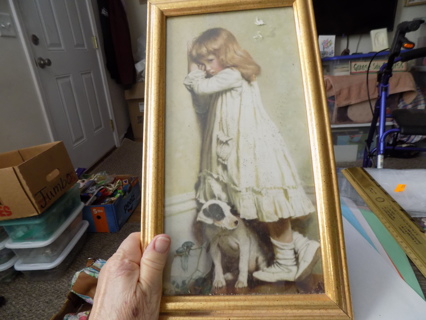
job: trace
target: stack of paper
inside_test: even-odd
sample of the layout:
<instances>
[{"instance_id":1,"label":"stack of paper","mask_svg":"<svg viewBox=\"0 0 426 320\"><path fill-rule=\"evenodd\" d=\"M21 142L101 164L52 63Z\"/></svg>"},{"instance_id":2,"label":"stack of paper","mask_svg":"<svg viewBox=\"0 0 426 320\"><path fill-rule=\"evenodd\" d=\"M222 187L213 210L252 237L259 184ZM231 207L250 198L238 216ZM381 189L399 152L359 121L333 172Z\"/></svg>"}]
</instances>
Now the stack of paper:
<instances>
[{"instance_id":1,"label":"stack of paper","mask_svg":"<svg viewBox=\"0 0 426 320\"><path fill-rule=\"evenodd\" d=\"M354 314L355 319L367 320L368 319L405 320L426 319L426 303L421 289L406 255L372 212L367 209L360 210L351 199L342 197L341 202L342 213L344 218L344 231L352 299Z\"/></svg>"}]
</instances>

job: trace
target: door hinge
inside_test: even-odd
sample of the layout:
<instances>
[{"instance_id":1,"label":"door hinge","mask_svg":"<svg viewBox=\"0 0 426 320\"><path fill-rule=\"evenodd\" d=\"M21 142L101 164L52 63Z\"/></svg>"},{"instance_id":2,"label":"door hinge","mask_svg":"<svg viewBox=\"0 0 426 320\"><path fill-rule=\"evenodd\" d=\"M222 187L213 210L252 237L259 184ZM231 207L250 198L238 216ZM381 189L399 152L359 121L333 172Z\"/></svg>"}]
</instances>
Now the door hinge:
<instances>
[{"instance_id":1,"label":"door hinge","mask_svg":"<svg viewBox=\"0 0 426 320\"><path fill-rule=\"evenodd\" d=\"M110 126L113 132L115 131L114 121L111 119L110 120Z\"/></svg>"},{"instance_id":2,"label":"door hinge","mask_svg":"<svg viewBox=\"0 0 426 320\"><path fill-rule=\"evenodd\" d=\"M96 36L92 36L92 41L93 47L94 49L98 49L99 48L98 45L97 37Z\"/></svg>"}]
</instances>

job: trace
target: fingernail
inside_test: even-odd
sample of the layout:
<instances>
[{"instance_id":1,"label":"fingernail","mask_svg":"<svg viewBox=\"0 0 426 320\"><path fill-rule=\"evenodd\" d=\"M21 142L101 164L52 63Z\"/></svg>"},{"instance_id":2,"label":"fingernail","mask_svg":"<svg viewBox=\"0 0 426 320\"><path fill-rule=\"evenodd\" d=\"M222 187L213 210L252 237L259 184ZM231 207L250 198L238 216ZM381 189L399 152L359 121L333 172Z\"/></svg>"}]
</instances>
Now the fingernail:
<instances>
[{"instance_id":1,"label":"fingernail","mask_svg":"<svg viewBox=\"0 0 426 320\"><path fill-rule=\"evenodd\" d=\"M161 253L165 253L169 249L170 243L170 239L167 237L162 236L162 237L157 238L154 244L154 248L156 252Z\"/></svg>"}]
</instances>

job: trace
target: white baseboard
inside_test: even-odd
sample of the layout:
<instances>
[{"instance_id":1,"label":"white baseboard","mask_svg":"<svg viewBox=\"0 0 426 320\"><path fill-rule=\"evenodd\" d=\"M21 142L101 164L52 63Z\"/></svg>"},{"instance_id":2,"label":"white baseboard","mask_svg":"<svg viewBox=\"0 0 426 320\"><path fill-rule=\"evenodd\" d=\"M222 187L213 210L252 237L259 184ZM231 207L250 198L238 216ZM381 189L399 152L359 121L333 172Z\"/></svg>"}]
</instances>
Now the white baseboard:
<instances>
[{"instance_id":1,"label":"white baseboard","mask_svg":"<svg viewBox=\"0 0 426 320\"><path fill-rule=\"evenodd\" d=\"M176 196L170 197L165 200L165 217L170 217L179 214L190 212L195 212L197 208L195 197L195 192L188 192L190 193L181 194Z\"/></svg>"}]
</instances>

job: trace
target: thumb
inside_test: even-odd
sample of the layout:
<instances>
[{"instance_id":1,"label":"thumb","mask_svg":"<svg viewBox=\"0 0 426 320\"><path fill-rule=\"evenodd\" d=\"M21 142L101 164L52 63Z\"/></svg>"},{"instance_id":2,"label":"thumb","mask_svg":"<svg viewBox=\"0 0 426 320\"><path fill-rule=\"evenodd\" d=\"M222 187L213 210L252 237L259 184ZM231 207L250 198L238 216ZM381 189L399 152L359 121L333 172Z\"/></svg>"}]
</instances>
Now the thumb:
<instances>
[{"instance_id":1,"label":"thumb","mask_svg":"<svg viewBox=\"0 0 426 320\"><path fill-rule=\"evenodd\" d=\"M140 272L141 282L143 286L148 286L151 290L155 290L162 291L162 278L163 272L167 259L168 254L170 247L171 240L169 236L164 234L159 235L155 236L143 253L141 261L141 270Z\"/></svg>"}]
</instances>

